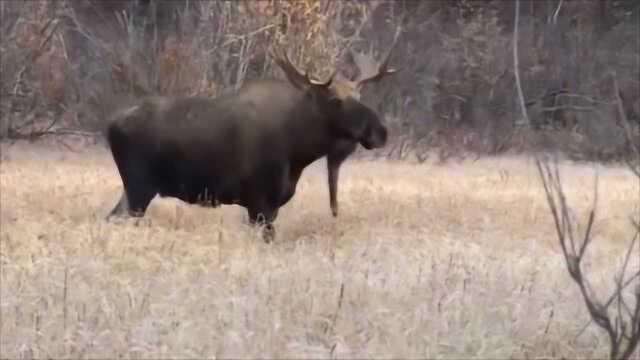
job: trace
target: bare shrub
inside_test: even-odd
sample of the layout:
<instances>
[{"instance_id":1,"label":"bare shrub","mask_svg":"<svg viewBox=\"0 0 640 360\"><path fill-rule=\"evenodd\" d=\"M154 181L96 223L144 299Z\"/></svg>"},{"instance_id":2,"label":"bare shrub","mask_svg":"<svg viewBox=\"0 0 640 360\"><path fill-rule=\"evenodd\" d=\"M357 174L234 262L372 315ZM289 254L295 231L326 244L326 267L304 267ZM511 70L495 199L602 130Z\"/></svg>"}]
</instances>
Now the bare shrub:
<instances>
[{"instance_id":1,"label":"bare shrub","mask_svg":"<svg viewBox=\"0 0 640 360\"><path fill-rule=\"evenodd\" d=\"M639 264L635 261L640 250L639 240L640 236L640 219L632 219L631 223L634 233L623 261L621 272L613 280L614 287L613 294L605 301L599 300L593 290L582 265L586 252L594 237L593 225L596 218L596 213L598 194L598 179L596 175L594 186L594 199L583 235L578 235L575 221L571 216L572 212L568 204L562 185L557 162L550 166L547 160L536 159L536 164L547 198L547 202L555 224L556 232L567 266L568 273L578 286L588 311L593 321L606 332L609 338L611 359L629 359L640 344L640 269L634 270Z\"/></svg>"}]
</instances>

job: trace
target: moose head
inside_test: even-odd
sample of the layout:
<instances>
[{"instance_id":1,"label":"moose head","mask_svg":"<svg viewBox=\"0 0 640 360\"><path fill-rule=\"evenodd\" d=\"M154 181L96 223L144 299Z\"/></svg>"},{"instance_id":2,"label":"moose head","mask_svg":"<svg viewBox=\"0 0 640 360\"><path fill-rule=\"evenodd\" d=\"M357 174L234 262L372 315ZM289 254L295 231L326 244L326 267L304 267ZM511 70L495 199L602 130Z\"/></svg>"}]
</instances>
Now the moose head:
<instances>
[{"instance_id":1,"label":"moose head","mask_svg":"<svg viewBox=\"0 0 640 360\"><path fill-rule=\"evenodd\" d=\"M348 78L338 73L338 70L333 70L327 80L321 81L310 77L308 72L302 72L297 69L284 51L271 49L270 53L275 62L283 71L288 81L314 101L315 107L329 117L332 130L340 137L353 143L359 143L366 149L382 148L387 142L387 130L380 118L370 107L366 106L360 101L362 89L364 85L377 82L389 75L396 73L398 69L390 69L388 65L390 56L399 34L399 28L395 36L391 49L381 63L377 64L368 54L352 53L353 58L360 70L360 76L352 78Z\"/></svg>"}]
</instances>

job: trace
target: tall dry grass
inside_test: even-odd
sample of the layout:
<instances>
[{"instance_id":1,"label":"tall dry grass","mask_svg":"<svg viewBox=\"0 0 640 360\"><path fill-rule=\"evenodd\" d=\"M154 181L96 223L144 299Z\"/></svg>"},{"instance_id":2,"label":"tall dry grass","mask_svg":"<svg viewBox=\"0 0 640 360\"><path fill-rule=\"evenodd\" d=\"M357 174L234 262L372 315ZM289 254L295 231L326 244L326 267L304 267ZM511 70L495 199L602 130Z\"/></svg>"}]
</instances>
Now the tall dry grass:
<instances>
[{"instance_id":1,"label":"tall dry grass","mask_svg":"<svg viewBox=\"0 0 640 360\"><path fill-rule=\"evenodd\" d=\"M105 149L93 149L81 155L30 146L2 148L1 178L1 316L0 358L200 358L205 357L266 358L484 358L533 357L604 358L609 351L605 336L591 324L576 287L571 281L557 245L553 225L533 163L523 158L500 158L448 165L353 161L345 164L340 185L341 214L337 220L330 216L324 160L304 172L295 198L279 212L276 243L266 246L246 224L244 211L240 207L200 208L169 199L155 199L144 219L107 224L103 219L118 198L121 187L115 166ZM609 291L612 272L618 269L631 233L627 217L638 210L636 180L622 168L607 167L601 170L601 192L595 239L584 267L599 292ZM584 219L592 197L592 167L565 163L562 168L568 196L578 219Z\"/></svg>"}]
</instances>

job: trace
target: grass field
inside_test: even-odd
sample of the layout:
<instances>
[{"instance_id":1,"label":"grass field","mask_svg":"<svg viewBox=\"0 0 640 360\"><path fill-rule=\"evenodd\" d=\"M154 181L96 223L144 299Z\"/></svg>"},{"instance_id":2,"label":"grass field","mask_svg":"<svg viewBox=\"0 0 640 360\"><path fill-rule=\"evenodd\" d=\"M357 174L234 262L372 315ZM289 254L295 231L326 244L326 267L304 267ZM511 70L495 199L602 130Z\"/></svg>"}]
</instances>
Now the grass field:
<instances>
[{"instance_id":1,"label":"grass field","mask_svg":"<svg viewBox=\"0 0 640 360\"><path fill-rule=\"evenodd\" d=\"M118 199L122 186L108 150L95 148L79 154L35 146L2 146L1 181L1 358L239 358L520 358L533 357L602 358L608 355L608 340L590 320L580 297L566 270L534 164L528 158L498 158L444 165L349 160L342 169L340 188L341 213L336 220L330 215L324 159L313 165L304 173L294 199L282 209L276 223L277 237L273 245L264 244L246 224L245 211L232 205L208 210L169 199L154 199L145 218L109 224L103 220ZM625 168L601 167L599 206L595 226L596 236L584 266L601 298L609 294L610 280L619 268L632 234L628 216L638 213L638 183ZM593 166L564 163L561 168L569 200L581 225L592 201Z\"/></svg>"}]
</instances>

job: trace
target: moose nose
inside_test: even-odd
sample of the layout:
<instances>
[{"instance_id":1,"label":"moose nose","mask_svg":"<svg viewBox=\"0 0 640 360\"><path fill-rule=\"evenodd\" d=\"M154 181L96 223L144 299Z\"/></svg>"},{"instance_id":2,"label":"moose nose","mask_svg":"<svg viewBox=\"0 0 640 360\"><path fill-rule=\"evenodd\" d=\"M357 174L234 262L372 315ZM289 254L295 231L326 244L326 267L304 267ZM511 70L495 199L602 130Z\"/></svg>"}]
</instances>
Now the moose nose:
<instances>
[{"instance_id":1,"label":"moose nose","mask_svg":"<svg viewBox=\"0 0 640 360\"><path fill-rule=\"evenodd\" d=\"M385 146L387 141L387 129L383 126L376 128L373 133L370 144L372 148L380 148Z\"/></svg>"}]
</instances>

